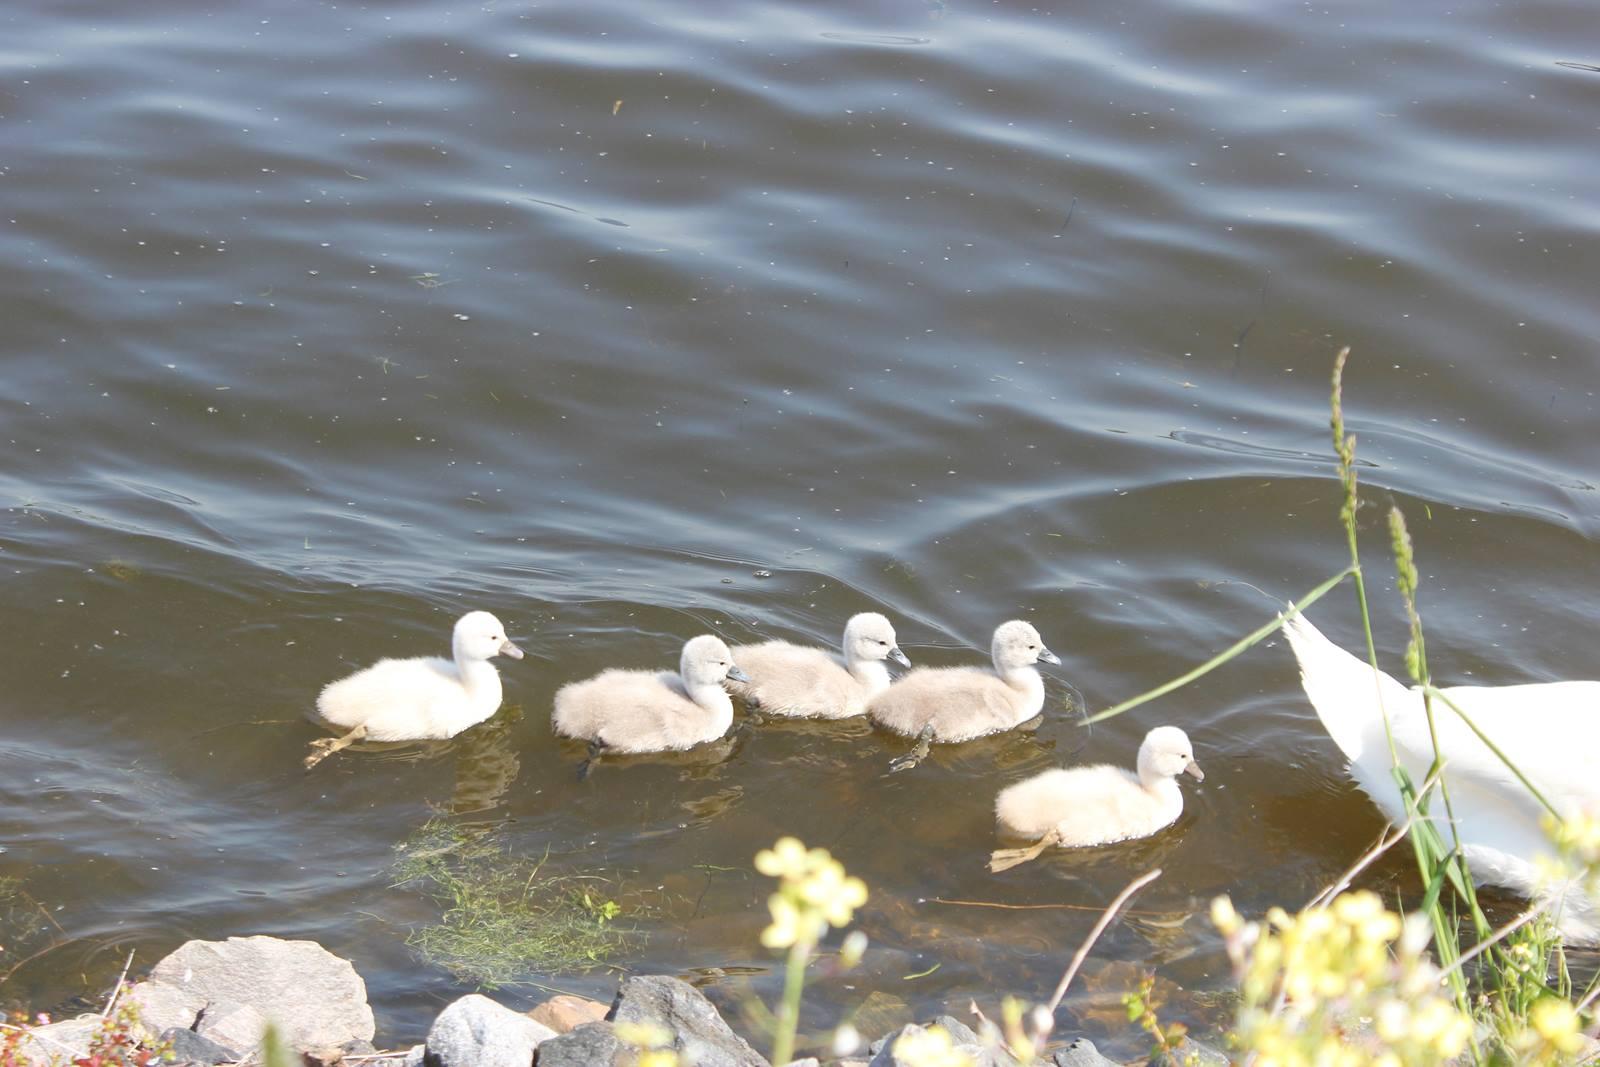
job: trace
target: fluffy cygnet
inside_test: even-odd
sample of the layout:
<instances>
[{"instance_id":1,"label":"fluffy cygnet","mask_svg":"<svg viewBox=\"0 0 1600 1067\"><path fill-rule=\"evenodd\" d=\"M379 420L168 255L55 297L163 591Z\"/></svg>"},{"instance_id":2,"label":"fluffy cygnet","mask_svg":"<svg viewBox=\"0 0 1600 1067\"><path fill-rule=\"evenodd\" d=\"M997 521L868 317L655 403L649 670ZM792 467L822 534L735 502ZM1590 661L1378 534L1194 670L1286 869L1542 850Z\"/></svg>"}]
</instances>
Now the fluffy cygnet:
<instances>
[{"instance_id":1,"label":"fluffy cygnet","mask_svg":"<svg viewBox=\"0 0 1600 1067\"><path fill-rule=\"evenodd\" d=\"M1015 619L1001 624L994 633L992 643L993 673L978 668L921 668L911 671L868 702L868 713L873 722L894 732L918 739L912 753L890 764L893 770L907 769L926 755L929 742L958 742L1010 729L1038 715L1044 704L1044 683L1034 664L1040 661L1059 665L1060 659L1046 647L1034 625Z\"/></svg>"},{"instance_id":2,"label":"fluffy cygnet","mask_svg":"<svg viewBox=\"0 0 1600 1067\"><path fill-rule=\"evenodd\" d=\"M1204 780L1186 733L1175 726L1162 726L1148 732L1137 755L1137 773L1112 765L1047 770L1001 791L994 805L999 828L1012 835L1039 840L1032 848L996 851L991 858L991 869L999 871L1033 858L1050 845L1073 847L1104 844L1148 836L1176 821L1183 809L1183 797L1175 779L1182 772Z\"/></svg>"},{"instance_id":3,"label":"fluffy cygnet","mask_svg":"<svg viewBox=\"0 0 1600 1067\"><path fill-rule=\"evenodd\" d=\"M909 668L910 661L898 647L895 632L887 618L878 613L861 613L850 618L845 626L842 645L843 660L824 649L776 641L732 648L736 664L754 677L755 681L730 685L731 693L763 712L781 716L837 719L864 714L868 700L888 687L891 679L883 660L890 659Z\"/></svg>"},{"instance_id":4,"label":"fluffy cygnet","mask_svg":"<svg viewBox=\"0 0 1600 1067\"><path fill-rule=\"evenodd\" d=\"M473 611L461 617L453 627L452 658L422 657L384 660L324 687L317 700L317 713L324 722L348 730L342 737L315 740L305 763L308 768L358 740L399 741L449 738L490 717L500 707L503 685L490 659L501 653L520 660L524 653L506 637L502 622L486 611Z\"/></svg>"},{"instance_id":5,"label":"fluffy cygnet","mask_svg":"<svg viewBox=\"0 0 1600 1067\"><path fill-rule=\"evenodd\" d=\"M590 742L591 752L643 753L681 750L722 737L732 723L733 705L723 686L724 679L749 682L749 676L737 667L726 644L714 635L701 635L684 644L678 673L609 669L589 679L564 686L555 694L552 721L557 734Z\"/></svg>"}]
</instances>

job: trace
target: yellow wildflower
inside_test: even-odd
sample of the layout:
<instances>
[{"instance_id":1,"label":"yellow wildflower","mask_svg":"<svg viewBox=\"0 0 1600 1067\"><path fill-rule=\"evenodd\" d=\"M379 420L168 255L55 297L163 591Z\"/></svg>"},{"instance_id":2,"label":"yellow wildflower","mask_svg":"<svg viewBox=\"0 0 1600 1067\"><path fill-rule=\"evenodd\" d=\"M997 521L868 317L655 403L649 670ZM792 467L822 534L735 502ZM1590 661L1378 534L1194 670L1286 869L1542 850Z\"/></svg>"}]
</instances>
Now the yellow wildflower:
<instances>
[{"instance_id":1,"label":"yellow wildflower","mask_svg":"<svg viewBox=\"0 0 1600 1067\"><path fill-rule=\"evenodd\" d=\"M1556 997L1545 997L1537 1002L1530 1011L1529 1018L1538 1034L1553 1047L1561 1052L1570 1054L1581 1050L1584 1042L1578 1015L1572 1004Z\"/></svg>"},{"instance_id":2,"label":"yellow wildflower","mask_svg":"<svg viewBox=\"0 0 1600 1067\"><path fill-rule=\"evenodd\" d=\"M957 1049L949 1033L939 1026L924 1027L907 1027L896 1040L893 1050L895 1058L914 1067L974 1067L971 1058Z\"/></svg>"},{"instance_id":3,"label":"yellow wildflower","mask_svg":"<svg viewBox=\"0 0 1600 1067\"><path fill-rule=\"evenodd\" d=\"M758 853L755 862L758 871L780 879L779 890L768 899L773 922L762 933L762 943L773 948L787 948L799 944L812 944L821 939L830 926L842 928L851 922L854 910L864 904L867 898L867 888L859 878L846 875L844 867L823 848L808 849L797 839L785 836L771 848Z\"/></svg>"}]
</instances>

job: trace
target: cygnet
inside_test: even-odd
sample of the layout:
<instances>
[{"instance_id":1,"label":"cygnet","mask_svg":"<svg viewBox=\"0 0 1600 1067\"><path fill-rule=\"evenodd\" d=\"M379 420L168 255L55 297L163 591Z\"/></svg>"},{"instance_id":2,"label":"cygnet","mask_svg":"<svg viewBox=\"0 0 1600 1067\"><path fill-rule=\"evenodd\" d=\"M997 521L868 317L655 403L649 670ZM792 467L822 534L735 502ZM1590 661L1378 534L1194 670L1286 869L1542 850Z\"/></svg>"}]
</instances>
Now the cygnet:
<instances>
[{"instance_id":1,"label":"cygnet","mask_svg":"<svg viewBox=\"0 0 1600 1067\"><path fill-rule=\"evenodd\" d=\"M757 680L729 685L731 692L751 707L777 716L836 719L864 714L868 700L888 688L891 679L884 660L892 660L909 668L910 661L897 645L895 631L886 617L876 613L859 613L849 619L843 633L842 660L825 649L775 641L732 648L735 663Z\"/></svg>"},{"instance_id":2,"label":"cygnet","mask_svg":"<svg viewBox=\"0 0 1600 1067\"><path fill-rule=\"evenodd\" d=\"M751 678L736 666L726 643L711 634L691 638L683 647L678 673L609 669L591 678L563 686L555 695L552 722L557 734L589 742L591 761L606 751L631 754L683 750L721 737L732 725L733 705L723 686L725 678L747 683Z\"/></svg>"},{"instance_id":3,"label":"cygnet","mask_svg":"<svg viewBox=\"0 0 1600 1067\"><path fill-rule=\"evenodd\" d=\"M1035 627L1026 621L1015 620L1002 623L994 632L991 649L994 673L975 668L921 668L911 671L868 702L868 713L873 722L887 729L917 739L912 751L889 765L892 771L909 769L926 756L931 742L959 742L1014 728L1039 714L1044 704L1044 683L1034 665L1038 662L1060 664L1059 658L1046 647Z\"/></svg>"},{"instance_id":4,"label":"cygnet","mask_svg":"<svg viewBox=\"0 0 1600 1067\"><path fill-rule=\"evenodd\" d=\"M452 660L432 657L385 659L324 687L317 700L317 715L328 724L348 730L342 737L315 740L304 762L307 769L359 740L400 741L449 738L493 715L502 701L502 685L497 669L488 661L500 653L520 660L524 653L506 636L503 624L489 612L475 611L462 616L453 627Z\"/></svg>"},{"instance_id":5,"label":"cygnet","mask_svg":"<svg viewBox=\"0 0 1600 1067\"><path fill-rule=\"evenodd\" d=\"M1183 811L1183 797L1175 778L1185 772L1202 781L1204 776L1193 756L1192 746L1183 729L1165 725L1149 731L1137 754L1137 772L1106 764L1069 769L1053 768L1009 787L999 794L994 808L1000 829L1013 836L1037 839L1038 843L1030 848L995 851L991 857L990 870L1000 871L1032 859L1052 844L1069 847L1098 845L1148 836L1174 822Z\"/></svg>"}]
</instances>

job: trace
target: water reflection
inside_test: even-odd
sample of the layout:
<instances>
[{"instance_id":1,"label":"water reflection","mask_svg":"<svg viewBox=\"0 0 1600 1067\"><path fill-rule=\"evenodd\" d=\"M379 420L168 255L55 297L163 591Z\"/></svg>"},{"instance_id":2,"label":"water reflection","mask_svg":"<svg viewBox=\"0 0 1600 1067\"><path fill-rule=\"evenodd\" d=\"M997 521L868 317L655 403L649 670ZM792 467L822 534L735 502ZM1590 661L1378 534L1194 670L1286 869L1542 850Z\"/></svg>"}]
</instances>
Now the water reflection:
<instances>
[{"instance_id":1,"label":"water reflection","mask_svg":"<svg viewBox=\"0 0 1600 1067\"><path fill-rule=\"evenodd\" d=\"M451 746L455 779L448 807L451 814L462 815L488 811L500 805L519 774L522 763L513 729L523 718L521 705L506 705L490 719L456 738Z\"/></svg>"}]
</instances>

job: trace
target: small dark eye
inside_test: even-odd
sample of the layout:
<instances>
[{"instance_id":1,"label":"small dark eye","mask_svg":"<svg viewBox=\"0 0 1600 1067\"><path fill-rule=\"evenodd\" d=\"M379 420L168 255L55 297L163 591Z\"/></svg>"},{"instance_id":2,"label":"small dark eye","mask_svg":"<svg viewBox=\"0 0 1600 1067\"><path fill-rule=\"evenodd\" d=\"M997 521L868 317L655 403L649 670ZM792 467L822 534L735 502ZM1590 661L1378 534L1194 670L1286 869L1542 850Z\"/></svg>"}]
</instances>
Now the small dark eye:
<instances>
[{"instance_id":1,"label":"small dark eye","mask_svg":"<svg viewBox=\"0 0 1600 1067\"><path fill-rule=\"evenodd\" d=\"M877 643L883 646L887 646L888 642L880 639Z\"/></svg>"}]
</instances>

